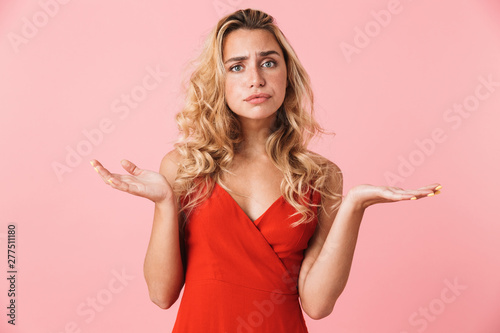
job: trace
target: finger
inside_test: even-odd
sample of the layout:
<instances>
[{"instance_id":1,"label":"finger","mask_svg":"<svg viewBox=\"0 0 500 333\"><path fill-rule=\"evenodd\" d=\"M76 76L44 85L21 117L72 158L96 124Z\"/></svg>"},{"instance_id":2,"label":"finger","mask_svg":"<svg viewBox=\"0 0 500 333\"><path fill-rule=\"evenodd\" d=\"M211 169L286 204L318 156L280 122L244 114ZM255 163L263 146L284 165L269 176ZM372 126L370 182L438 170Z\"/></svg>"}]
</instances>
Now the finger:
<instances>
[{"instance_id":1,"label":"finger","mask_svg":"<svg viewBox=\"0 0 500 333\"><path fill-rule=\"evenodd\" d=\"M104 171L108 171L102 166L102 164L96 160L91 160L90 163L94 168L94 170L98 173L101 178L105 183L109 184L104 177L103 174Z\"/></svg>"},{"instance_id":2,"label":"finger","mask_svg":"<svg viewBox=\"0 0 500 333\"><path fill-rule=\"evenodd\" d=\"M124 159L121 162L121 164L126 171L135 176L139 175L142 170L135 165L135 164L128 160Z\"/></svg>"},{"instance_id":3,"label":"finger","mask_svg":"<svg viewBox=\"0 0 500 333\"><path fill-rule=\"evenodd\" d=\"M104 182L109 185L111 184L111 178L117 178L112 175L107 169L103 167L101 163L100 163L96 160L92 160L91 163L94 167L94 168L98 173L101 177Z\"/></svg>"},{"instance_id":4,"label":"finger","mask_svg":"<svg viewBox=\"0 0 500 333\"><path fill-rule=\"evenodd\" d=\"M102 175L102 171L104 170L107 171L107 169L103 167L101 163L99 161L95 160L91 160L90 162L91 164L94 168L98 174Z\"/></svg>"},{"instance_id":5,"label":"finger","mask_svg":"<svg viewBox=\"0 0 500 333\"><path fill-rule=\"evenodd\" d=\"M402 190L404 189L393 187L387 187L380 192L382 196L386 199L390 201L396 201L405 200L409 199L412 195L408 194L408 191Z\"/></svg>"},{"instance_id":6,"label":"finger","mask_svg":"<svg viewBox=\"0 0 500 333\"><path fill-rule=\"evenodd\" d=\"M415 196L411 198L411 200L415 200L426 197L431 197L437 195L441 193L440 189L442 189L442 186L439 184L434 184L427 186L423 187L423 192L419 194L415 194Z\"/></svg>"},{"instance_id":7,"label":"finger","mask_svg":"<svg viewBox=\"0 0 500 333\"><path fill-rule=\"evenodd\" d=\"M110 178L110 182L109 183L113 188L129 193L136 195L140 195L139 191L139 187L136 185L127 181L127 177L131 176L113 175L114 177Z\"/></svg>"},{"instance_id":8,"label":"finger","mask_svg":"<svg viewBox=\"0 0 500 333\"><path fill-rule=\"evenodd\" d=\"M98 164L99 165L101 164L96 160L92 159L94 160L90 160L90 163L95 170L99 173L98 169L97 168Z\"/></svg>"},{"instance_id":9,"label":"finger","mask_svg":"<svg viewBox=\"0 0 500 333\"><path fill-rule=\"evenodd\" d=\"M436 191L434 190L437 186L433 185L429 185L416 190L406 190L399 188L394 187L390 188L394 193L400 195L400 199L403 200L414 200L425 197L432 196L433 196L440 193L440 191ZM442 187L437 187L440 188Z\"/></svg>"},{"instance_id":10,"label":"finger","mask_svg":"<svg viewBox=\"0 0 500 333\"><path fill-rule=\"evenodd\" d=\"M108 179L109 185L112 187L122 191L128 192L128 188L129 188L128 184L122 181L117 177L113 177L112 175L112 177Z\"/></svg>"},{"instance_id":11,"label":"finger","mask_svg":"<svg viewBox=\"0 0 500 333\"><path fill-rule=\"evenodd\" d=\"M434 190L432 191L438 190L442 188L442 185L439 183L433 183L435 184L430 184L422 187L417 190L429 190L427 189Z\"/></svg>"},{"instance_id":12,"label":"finger","mask_svg":"<svg viewBox=\"0 0 500 333\"><path fill-rule=\"evenodd\" d=\"M421 187L417 189L411 190L405 190L401 188L397 187L389 187L389 189L397 190L402 191L408 192L409 191L416 191L414 192L423 191L427 191L427 192L431 191L435 191L440 189L443 187L438 183L434 183L436 184L432 184Z\"/></svg>"}]
</instances>

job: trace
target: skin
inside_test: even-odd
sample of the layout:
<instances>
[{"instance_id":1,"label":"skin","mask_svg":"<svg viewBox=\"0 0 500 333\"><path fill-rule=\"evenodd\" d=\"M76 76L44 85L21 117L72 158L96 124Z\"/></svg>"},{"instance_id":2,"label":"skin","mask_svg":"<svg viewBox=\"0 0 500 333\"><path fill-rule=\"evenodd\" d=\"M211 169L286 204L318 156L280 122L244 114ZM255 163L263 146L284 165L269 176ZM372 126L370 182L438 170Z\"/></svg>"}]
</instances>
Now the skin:
<instances>
[{"instance_id":1,"label":"skin","mask_svg":"<svg viewBox=\"0 0 500 333\"><path fill-rule=\"evenodd\" d=\"M285 96L287 81L286 65L279 44L269 31L239 29L227 35L223 45L223 62L235 57L246 56L243 60L231 60L225 64L226 74L225 85L226 101L229 107L241 120L244 141L240 151L235 155L234 162L230 170L233 174L224 175L223 180L236 202L249 217L253 221L263 214L271 204L281 196L280 185L282 174L271 162L265 151L265 141ZM318 217L319 223L305 252L298 279L299 293L304 311L313 319L320 319L329 315L347 282L361 221L365 210L375 204L415 200L439 194L440 183L433 183L414 190L405 190L401 188L363 184L352 187L342 199L339 209L335 211L324 209ZM168 245L155 234L178 232L177 226L162 223L159 219L172 219L178 209L175 205L171 186L174 182L179 159L177 152L172 149L162 160L159 173L139 168L127 159L120 162L129 175L111 173L96 160L90 161L105 183L115 189L146 198L155 202L155 219L146 261L151 257L147 276L155 276L164 280L173 267L180 271L179 250L184 245L173 237ZM162 308L169 308L177 298L184 281L180 273L165 283L155 282L158 287L150 288L151 299ZM260 104L251 104L243 100L254 93L268 93L272 97ZM160 253L171 253L171 257L164 259L164 266L175 265L161 271ZM339 178L331 176L328 181L333 185L338 185ZM261 57L260 52L273 50L277 53ZM331 167L341 176L341 170L330 160ZM336 203L325 199L324 206L328 207ZM341 194L343 180L340 176Z\"/></svg>"},{"instance_id":2,"label":"skin","mask_svg":"<svg viewBox=\"0 0 500 333\"><path fill-rule=\"evenodd\" d=\"M244 142L235 157L231 170L233 174L224 174L223 181L230 190L234 199L253 222L276 200L281 196L280 184L283 177L279 169L274 166L265 151L265 142L276 116L278 108L282 105L285 97L287 82L287 71L283 53L276 40L270 32L263 30L253 30L239 29L227 35L223 44L223 60L226 72L225 87L226 101L229 107L240 119ZM258 104L250 103L244 100L255 93L265 93L271 96L265 102ZM263 56L259 53L273 50L277 53ZM236 57L248 57L243 60L230 60Z\"/></svg>"},{"instance_id":3,"label":"skin","mask_svg":"<svg viewBox=\"0 0 500 333\"><path fill-rule=\"evenodd\" d=\"M285 97L287 84L287 69L283 53L273 35L265 30L253 30L239 29L226 36L223 46L223 59L226 71L225 88L226 101L230 109L239 116L240 120L247 126L252 126L260 128L262 133L267 134L268 129L275 118L277 109L281 106ZM271 96L264 103L252 104L244 100L255 93L265 93ZM258 54L263 51L272 51L277 53L266 55ZM239 60L234 59L243 56L249 59Z\"/></svg>"}]
</instances>

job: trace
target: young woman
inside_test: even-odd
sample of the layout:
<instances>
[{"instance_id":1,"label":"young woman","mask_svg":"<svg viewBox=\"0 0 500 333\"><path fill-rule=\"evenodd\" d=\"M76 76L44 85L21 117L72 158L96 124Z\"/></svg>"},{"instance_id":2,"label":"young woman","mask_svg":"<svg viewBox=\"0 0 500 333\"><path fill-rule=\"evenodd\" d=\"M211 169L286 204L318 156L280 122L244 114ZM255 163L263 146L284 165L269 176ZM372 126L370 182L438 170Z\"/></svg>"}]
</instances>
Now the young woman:
<instances>
[{"instance_id":1,"label":"young woman","mask_svg":"<svg viewBox=\"0 0 500 333\"><path fill-rule=\"evenodd\" d=\"M364 184L353 187L343 196L342 170L334 163L306 148L312 136L324 131L313 118L313 97L308 76L293 49L270 15L257 10L247 9L238 11L221 19L208 37L189 82L185 107L175 116L182 135L161 162L159 173L139 168L129 160L122 160L122 166L130 175L112 174L96 160L90 161L104 181L113 188L152 200L156 204L151 237L144 264L144 272L151 300L161 308L167 309L174 304L185 286L173 332L307 332L302 310L313 319L324 318L330 314L348 279L359 228L365 209L373 204L416 199L437 194L441 186L437 183L414 190Z\"/></svg>"}]
</instances>

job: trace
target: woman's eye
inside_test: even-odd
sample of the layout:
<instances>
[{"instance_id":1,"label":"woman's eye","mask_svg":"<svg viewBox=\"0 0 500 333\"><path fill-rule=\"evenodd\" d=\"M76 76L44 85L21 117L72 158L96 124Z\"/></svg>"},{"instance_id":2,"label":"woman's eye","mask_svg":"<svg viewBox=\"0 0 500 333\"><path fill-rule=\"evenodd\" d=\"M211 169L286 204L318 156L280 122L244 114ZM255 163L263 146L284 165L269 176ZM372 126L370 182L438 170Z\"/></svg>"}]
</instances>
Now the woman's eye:
<instances>
[{"instance_id":1,"label":"woman's eye","mask_svg":"<svg viewBox=\"0 0 500 333\"><path fill-rule=\"evenodd\" d=\"M263 65L264 67L271 68L276 66L276 62L274 61L266 61ZM231 67L230 66L230 71L234 72L238 72L242 70L241 69L242 66L240 65L236 65ZM237 68L241 68L238 69Z\"/></svg>"},{"instance_id":2,"label":"woman's eye","mask_svg":"<svg viewBox=\"0 0 500 333\"><path fill-rule=\"evenodd\" d=\"M276 62L274 61L267 61L263 64L265 65L268 64L272 64L272 66L265 66L268 67L274 67L276 66Z\"/></svg>"},{"instance_id":3,"label":"woman's eye","mask_svg":"<svg viewBox=\"0 0 500 333\"><path fill-rule=\"evenodd\" d=\"M231 66L230 71L234 71L234 69L238 67L243 67L240 65L236 65L232 67ZM237 71L239 71L238 69Z\"/></svg>"}]
</instances>

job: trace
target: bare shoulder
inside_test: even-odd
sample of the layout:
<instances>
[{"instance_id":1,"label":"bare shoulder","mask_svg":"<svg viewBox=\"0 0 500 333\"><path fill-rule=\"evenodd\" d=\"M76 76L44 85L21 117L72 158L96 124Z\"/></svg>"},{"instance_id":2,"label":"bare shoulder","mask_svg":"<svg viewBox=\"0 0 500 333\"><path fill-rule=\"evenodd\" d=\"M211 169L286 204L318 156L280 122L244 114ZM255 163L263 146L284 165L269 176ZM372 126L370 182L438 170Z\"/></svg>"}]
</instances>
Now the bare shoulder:
<instances>
[{"instance_id":1,"label":"bare shoulder","mask_svg":"<svg viewBox=\"0 0 500 333\"><path fill-rule=\"evenodd\" d=\"M316 163L317 163L326 167L328 175L328 179L327 183L331 186L343 181L342 173L341 169L338 165L327 158L315 152L308 150L309 154L315 159Z\"/></svg>"},{"instance_id":2,"label":"bare shoulder","mask_svg":"<svg viewBox=\"0 0 500 333\"><path fill-rule=\"evenodd\" d=\"M167 153L162 159L160 166L159 173L163 175L167 179L168 183L172 186L175 180L181 159L181 155L175 148Z\"/></svg>"},{"instance_id":3,"label":"bare shoulder","mask_svg":"<svg viewBox=\"0 0 500 333\"><path fill-rule=\"evenodd\" d=\"M334 196L322 197L321 204L321 208L319 212L319 224L320 228L317 231L321 233L326 233L330 228L336 215L339 206L342 201L343 191L343 174L341 169L338 165L327 158L311 151L309 151L318 164L320 164L326 171L326 178L323 186L323 190L328 193L332 194Z\"/></svg>"},{"instance_id":4,"label":"bare shoulder","mask_svg":"<svg viewBox=\"0 0 500 333\"><path fill-rule=\"evenodd\" d=\"M333 222L330 217L335 217L337 208L342 200L343 192L343 175L342 171L338 165L331 161L327 159L327 178L325 184L325 186L330 193L337 195L337 197L333 198L326 198L322 205L323 207L320 218L323 225L327 224L331 224L324 221L328 221Z\"/></svg>"},{"instance_id":5,"label":"bare shoulder","mask_svg":"<svg viewBox=\"0 0 500 333\"><path fill-rule=\"evenodd\" d=\"M328 171L328 181L330 186L334 186L332 187L338 189L339 185L341 188L343 181L343 176L342 171L338 165L331 161L327 159Z\"/></svg>"}]
</instances>

